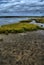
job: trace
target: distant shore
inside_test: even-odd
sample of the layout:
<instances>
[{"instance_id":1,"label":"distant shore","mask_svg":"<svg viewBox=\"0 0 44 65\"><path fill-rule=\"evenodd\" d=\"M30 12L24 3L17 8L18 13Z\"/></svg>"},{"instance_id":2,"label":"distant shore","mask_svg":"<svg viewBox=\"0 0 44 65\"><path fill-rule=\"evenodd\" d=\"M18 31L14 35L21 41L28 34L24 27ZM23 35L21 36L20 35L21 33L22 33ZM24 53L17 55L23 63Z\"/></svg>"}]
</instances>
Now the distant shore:
<instances>
[{"instance_id":1,"label":"distant shore","mask_svg":"<svg viewBox=\"0 0 44 65\"><path fill-rule=\"evenodd\" d=\"M44 16L0 16L0 18L23 18L27 17L32 18L39 18L44 17Z\"/></svg>"}]
</instances>

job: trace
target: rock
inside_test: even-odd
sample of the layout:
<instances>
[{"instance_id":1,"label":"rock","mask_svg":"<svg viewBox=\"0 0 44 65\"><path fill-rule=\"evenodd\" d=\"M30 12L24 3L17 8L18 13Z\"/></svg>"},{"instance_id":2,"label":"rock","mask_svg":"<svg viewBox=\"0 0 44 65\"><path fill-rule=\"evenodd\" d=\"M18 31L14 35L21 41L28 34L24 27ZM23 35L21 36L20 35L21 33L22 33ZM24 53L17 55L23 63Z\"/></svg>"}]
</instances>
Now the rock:
<instances>
[{"instance_id":1,"label":"rock","mask_svg":"<svg viewBox=\"0 0 44 65\"><path fill-rule=\"evenodd\" d=\"M3 41L3 38L0 38L0 41Z\"/></svg>"}]
</instances>

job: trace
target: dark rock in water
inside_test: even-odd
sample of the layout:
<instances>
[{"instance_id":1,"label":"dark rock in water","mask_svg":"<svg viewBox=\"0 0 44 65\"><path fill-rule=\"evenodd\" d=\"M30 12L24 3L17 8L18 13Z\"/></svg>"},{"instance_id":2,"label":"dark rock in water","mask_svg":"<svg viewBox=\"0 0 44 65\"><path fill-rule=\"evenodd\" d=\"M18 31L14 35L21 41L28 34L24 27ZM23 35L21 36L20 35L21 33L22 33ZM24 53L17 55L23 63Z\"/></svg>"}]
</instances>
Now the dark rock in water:
<instances>
[{"instance_id":1,"label":"dark rock in water","mask_svg":"<svg viewBox=\"0 0 44 65\"><path fill-rule=\"evenodd\" d=\"M40 26L43 27L43 25Z\"/></svg>"}]
</instances>

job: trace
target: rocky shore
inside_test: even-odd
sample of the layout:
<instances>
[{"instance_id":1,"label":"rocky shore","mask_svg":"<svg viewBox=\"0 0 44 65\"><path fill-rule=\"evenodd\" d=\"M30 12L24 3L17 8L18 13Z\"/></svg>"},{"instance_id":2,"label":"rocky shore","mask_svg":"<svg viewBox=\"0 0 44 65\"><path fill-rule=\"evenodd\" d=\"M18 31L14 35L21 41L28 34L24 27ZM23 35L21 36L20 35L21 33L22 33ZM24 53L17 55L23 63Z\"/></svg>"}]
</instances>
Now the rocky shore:
<instances>
[{"instance_id":1,"label":"rocky shore","mask_svg":"<svg viewBox=\"0 0 44 65\"><path fill-rule=\"evenodd\" d=\"M22 33L16 33L18 34L12 33L14 34L10 33L8 35L4 34L0 34L0 65L44 65L44 30L39 30L37 31L33 31Z\"/></svg>"}]
</instances>

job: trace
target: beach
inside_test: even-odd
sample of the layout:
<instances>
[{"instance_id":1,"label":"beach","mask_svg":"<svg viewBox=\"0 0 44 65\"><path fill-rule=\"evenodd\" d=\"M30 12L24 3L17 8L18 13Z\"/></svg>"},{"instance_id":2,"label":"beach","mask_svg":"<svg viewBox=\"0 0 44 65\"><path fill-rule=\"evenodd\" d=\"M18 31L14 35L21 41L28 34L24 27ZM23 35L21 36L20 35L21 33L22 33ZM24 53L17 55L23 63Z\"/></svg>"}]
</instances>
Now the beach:
<instances>
[{"instance_id":1,"label":"beach","mask_svg":"<svg viewBox=\"0 0 44 65\"><path fill-rule=\"evenodd\" d=\"M28 33L28 31L24 33L10 33L7 35L2 33L1 35L0 33L0 65L44 65L44 30L39 30L37 31L29 31Z\"/></svg>"}]
</instances>

